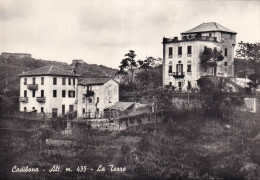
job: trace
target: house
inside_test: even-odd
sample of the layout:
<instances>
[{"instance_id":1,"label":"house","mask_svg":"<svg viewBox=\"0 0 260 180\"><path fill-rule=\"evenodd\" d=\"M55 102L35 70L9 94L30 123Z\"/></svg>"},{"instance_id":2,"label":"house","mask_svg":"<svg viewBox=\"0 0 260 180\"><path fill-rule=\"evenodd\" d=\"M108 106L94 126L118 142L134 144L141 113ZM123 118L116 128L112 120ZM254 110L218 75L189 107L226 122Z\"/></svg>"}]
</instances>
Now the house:
<instances>
[{"instance_id":1,"label":"house","mask_svg":"<svg viewBox=\"0 0 260 180\"><path fill-rule=\"evenodd\" d=\"M146 104L142 104L134 102L117 102L113 105L111 105L105 108L104 112L105 114L104 116L107 118L118 118L123 117L132 116L145 113L150 113L152 109L152 108L150 105Z\"/></svg>"},{"instance_id":2,"label":"house","mask_svg":"<svg viewBox=\"0 0 260 180\"><path fill-rule=\"evenodd\" d=\"M219 24L215 22L210 22L208 23L203 23L187 31L181 33L181 39L178 39L178 37L170 38L163 38L163 87L167 86L174 86L181 90L187 90L187 88L197 88L197 80L201 77L207 75L219 76L224 77L234 77L234 49L236 42L236 32L230 30ZM200 56L206 47L213 49L215 48L219 51L222 51L222 54L224 57L223 61L218 61L216 66L204 68L200 60Z\"/></svg>"},{"instance_id":3,"label":"house","mask_svg":"<svg viewBox=\"0 0 260 180\"><path fill-rule=\"evenodd\" d=\"M118 82L110 78L86 78L80 80L78 86L78 117L89 118L100 118L104 116L104 108L110 105L112 105L119 101L119 86Z\"/></svg>"},{"instance_id":4,"label":"house","mask_svg":"<svg viewBox=\"0 0 260 180\"><path fill-rule=\"evenodd\" d=\"M65 115L68 112L73 112L77 110L77 99L78 75L71 71L65 70L61 68L52 65L43 67L30 71L20 74L20 96L19 100L20 104L20 111L32 111L37 110L37 112L46 113L52 114L53 117Z\"/></svg>"}]
</instances>

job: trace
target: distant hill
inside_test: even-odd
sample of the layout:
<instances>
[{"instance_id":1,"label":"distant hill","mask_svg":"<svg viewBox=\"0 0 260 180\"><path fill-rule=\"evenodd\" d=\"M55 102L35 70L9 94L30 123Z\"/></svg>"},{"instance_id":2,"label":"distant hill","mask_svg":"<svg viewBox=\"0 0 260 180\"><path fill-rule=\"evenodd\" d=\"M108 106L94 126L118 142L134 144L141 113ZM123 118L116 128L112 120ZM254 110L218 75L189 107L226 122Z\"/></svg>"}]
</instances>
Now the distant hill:
<instances>
[{"instance_id":1,"label":"distant hill","mask_svg":"<svg viewBox=\"0 0 260 180\"><path fill-rule=\"evenodd\" d=\"M7 85L7 89L12 90L19 90L19 78L17 75L21 74L23 72L29 71L38 68L49 65L54 65L68 70L72 70L73 66L71 63L71 65L67 63L54 61L36 59L32 58L24 58L20 59L14 58L6 58L0 57L0 90L2 90L6 88L6 82L8 82ZM116 71L116 69L109 68L101 65L92 64L88 64L84 62L85 63L75 64L75 66L77 73L81 75L81 77L107 77L114 76Z\"/></svg>"}]
</instances>

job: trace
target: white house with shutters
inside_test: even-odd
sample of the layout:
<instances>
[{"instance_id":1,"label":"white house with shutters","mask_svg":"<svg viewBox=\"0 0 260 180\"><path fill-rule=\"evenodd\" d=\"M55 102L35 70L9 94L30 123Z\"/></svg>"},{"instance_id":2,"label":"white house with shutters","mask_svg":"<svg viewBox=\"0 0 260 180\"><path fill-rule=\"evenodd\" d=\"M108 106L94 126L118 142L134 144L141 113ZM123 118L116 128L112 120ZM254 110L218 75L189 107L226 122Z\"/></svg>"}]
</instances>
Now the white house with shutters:
<instances>
[{"instance_id":1,"label":"white house with shutters","mask_svg":"<svg viewBox=\"0 0 260 180\"><path fill-rule=\"evenodd\" d=\"M77 108L77 93L78 79L79 75L76 74L71 71L65 70L61 68L54 66L46 66L31 71L20 74L20 99L19 97L20 105L20 111L31 111L36 110L37 112L41 112L50 113L54 116L59 116L64 115L68 112L74 112Z\"/></svg>"},{"instance_id":2,"label":"white house with shutters","mask_svg":"<svg viewBox=\"0 0 260 180\"><path fill-rule=\"evenodd\" d=\"M213 22L203 23L197 26L190 30L181 33L181 39L178 39L178 37L170 38L163 38L163 87L167 86L174 86L181 90L187 90L187 87L197 88L197 80L201 77L207 75L219 76L226 77L234 77L234 49L236 42L236 32L230 30L217 23ZM204 51L205 47L211 48L212 49L216 48L218 51L222 51L224 58L224 60L217 63L217 66L207 68L203 68L200 58L200 54Z\"/></svg>"}]
</instances>

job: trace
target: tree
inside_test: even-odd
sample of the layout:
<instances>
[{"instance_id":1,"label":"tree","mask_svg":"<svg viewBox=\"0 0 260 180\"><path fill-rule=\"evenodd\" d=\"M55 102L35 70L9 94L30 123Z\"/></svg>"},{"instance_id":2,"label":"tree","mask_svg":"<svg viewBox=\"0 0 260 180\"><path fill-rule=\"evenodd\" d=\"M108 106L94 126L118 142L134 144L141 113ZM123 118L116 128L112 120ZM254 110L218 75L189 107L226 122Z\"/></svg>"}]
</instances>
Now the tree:
<instances>
[{"instance_id":1,"label":"tree","mask_svg":"<svg viewBox=\"0 0 260 180\"><path fill-rule=\"evenodd\" d=\"M203 52L200 56L201 63L203 64L204 68L208 67L212 67L217 66L217 62L222 61L224 58L223 54L222 56L222 51L218 51L215 47L213 50L211 48L205 47L204 51Z\"/></svg>"},{"instance_id":2,"label":"tree","mask_svg":"<svg viewBox=\"0 0 260 180\"><path fill-rule=\"evenodd\" d=\"M143 69L147 70L160 65L162 64L162 59L160 58L156 59L151 56L150 57L146 57L146 59L144 60L138 60L139 67L142 69Z\"/></svg>"},{"instance_id":3,"label":"tree","mask_svg":"<svg viewBox=\"0 0 260 180\"><path fill-rule=\"evenodd\" d=\"M254 63L254 73L257 77L258 81L260 80L260 47L260 43L245 43L242 41L238 43L239 49L235 52L237 53L236 55L237 57L241 57L246 60L250 61Z\"/></svg>"},{"instance_id":4,"label":"tree","mask_svg":"<svg viewBox=\"0 0 260 180\"><path fill-rule=\"evenodd\" d=\"M118 70L117 74L121 74L125 75L128 74L128 70L129 71L131 72L131 76L130 83L133 84L134 74L135 69L136 71L137 65L138 67L136 60L135 62L135 58L136 56L135 51L131 50L129 50L129 51L126 55L125 53L125 58L123 59L122 60L120 64L122 64L119 67L119 72Z\"/></svg>"}]
</instances>

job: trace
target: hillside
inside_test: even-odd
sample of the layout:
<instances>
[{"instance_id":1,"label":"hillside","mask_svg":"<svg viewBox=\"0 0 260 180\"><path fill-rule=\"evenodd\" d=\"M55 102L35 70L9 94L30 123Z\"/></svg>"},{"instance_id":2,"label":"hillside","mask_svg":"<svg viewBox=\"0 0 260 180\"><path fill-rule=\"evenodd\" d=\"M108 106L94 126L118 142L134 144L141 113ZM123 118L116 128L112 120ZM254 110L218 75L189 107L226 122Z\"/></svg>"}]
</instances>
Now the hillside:
<instances>
[{"instance_id":1,"label":"hillside","mask_svg":"<svg viewBox=\"0 0 260 180\"><path fill-rule=\"evenodd\" d=\"M47 179L178 179L182 180L187 179L259 179L260 168L259 135L259 122L255 114L243 113L235 113L233 118L229 122L203 116L203 115L184 111L182 114L174 114L166 124L157 123L145 124L130 128L119 132L99 131L82 127L74 127L72 135L63 135L59 132L52 129L50 125L37 126L28 120L0 118L1 127L10 129L5 129L4 133L0 133L1 139L1 143L4 147L0 154L0 158L4 163L0 164L0 179L39 179L44 176ZM15 165L19 167L26 165L30 167L38 167L41 171L37 173L11 173L10 169ZM58 146L48 145L44 142L50 138L62 140L73 143L67 146ZM127 168L125 172L111 172L109 166L110 165ZM48 170L56 164L61 165L62 172L49 173ZM106 168L105 172L97 171L99 164ZM65 167L70 167L73 172L64 172ZM86 166L86 169L81 171L80 166Z\"/></svg>"},{"instance_id":2,"label":"hillside","mask_svg":"<svg viewBox=\"0 0 260 180\"><path fill-rule=\"evenodd\" d=\"M16 76L20 74L20 73L38 68L49 65L54 65L68 70L72 70L72 65L65 63L61 62L44 60L40 60L32 58L27 58L19 59L11 58L3 59L5 58L0 58L0 88L1 90L6 88L6 82L8 82L7 87L7 89L12 90L18 90L19 88L19 77ZM110 68L101 65L82 63L84 64L78 64L76 67L77 73L79 74L83 77L104 77L113 76L117 70Z\"/></svg>"}]
</instances>

